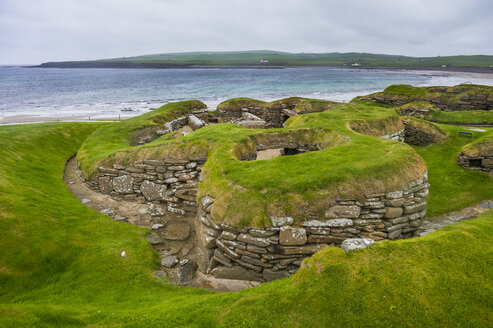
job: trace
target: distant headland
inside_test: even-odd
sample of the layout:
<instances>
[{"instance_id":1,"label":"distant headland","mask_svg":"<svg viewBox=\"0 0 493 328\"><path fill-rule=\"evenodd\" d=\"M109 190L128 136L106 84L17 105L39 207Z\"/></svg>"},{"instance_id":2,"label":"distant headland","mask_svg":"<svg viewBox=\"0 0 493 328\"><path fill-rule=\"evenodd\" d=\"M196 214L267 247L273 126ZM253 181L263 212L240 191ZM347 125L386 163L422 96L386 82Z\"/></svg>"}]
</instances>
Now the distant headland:
<instances>
[{"instance_id":1,"label":"distant headland","mask_svg":"<svg viewBox=\"0 0 493 328\"><path fill-rule=\"evenodd\" d=\"M493 73L493 55L469 55L425 57L412 57L408 56L364 53L353 52L349 53L292 53L264 50L257 51L169 53L107 59L80 61L48 62L29 67L53 68L119 68L140 69L144 68L155 69L186 68L278 68L302 66L327 67L363 69L401 69L420 70L467 71Z\"/></svg>"}]
</instances>

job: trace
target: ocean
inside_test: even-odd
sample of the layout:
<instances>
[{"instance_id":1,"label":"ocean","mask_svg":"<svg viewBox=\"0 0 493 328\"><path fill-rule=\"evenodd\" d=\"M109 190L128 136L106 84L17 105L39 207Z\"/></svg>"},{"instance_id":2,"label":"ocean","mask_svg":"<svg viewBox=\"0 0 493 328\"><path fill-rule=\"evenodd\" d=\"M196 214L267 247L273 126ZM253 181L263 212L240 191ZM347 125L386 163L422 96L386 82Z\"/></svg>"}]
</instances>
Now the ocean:
<instances>
[{"instance_id":1,"label":"ocean","mask_svg":"<svg viewBox=\"0 0 493 328\"><path fill-rule=\"evenodd\" d=\"M493 85L493 76L467 73L461 73L414 71L387 71L356 69L318 68L286 68L282 69L242 68L153 69L75 69L0 67L0 123L16 122L15 117L30 117L30 121L41 121L47 118L82 119L86 117L92 119L105 119L126 118L142 114L170 102L191 99L200 99L212 110L222 101L236 97L249 97L268 101L293 96L298 96L348 102L356 96L379 91L392 84L409 84L417 86L436 85L453 85L470 82L480 84Z\"/></svg>"}]
</instances>

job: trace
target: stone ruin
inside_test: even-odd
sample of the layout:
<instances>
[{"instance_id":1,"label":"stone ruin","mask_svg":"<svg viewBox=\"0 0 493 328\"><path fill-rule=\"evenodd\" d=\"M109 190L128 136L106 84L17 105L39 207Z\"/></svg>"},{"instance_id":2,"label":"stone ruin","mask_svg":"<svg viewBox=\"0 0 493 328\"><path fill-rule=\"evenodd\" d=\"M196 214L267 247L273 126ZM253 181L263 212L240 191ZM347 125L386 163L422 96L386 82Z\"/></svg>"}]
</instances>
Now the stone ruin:
<instances>
[{"instance_id":1,"label":"stone ruin","mask_svg":"<svg viewBox=\"0 0 493 328\"><path fill-rule=\"evenodd\" d=\"M323 218L305 221L296 226L292 217L270 217L270 223L264 227L240 228L216 222L212 213L215 201L214 197L206 196L197 199L199 185L202 179L202 168L208 158L200 157L184 159L141 160L127 165L115 164L111 167L101 167L86 183L93 190L119 200L149 205L141 214L144 221L136 223L151 228L151 234L147 237L161 257L162 270L172 271L179 267L177 283L186 283L193 275L194 270L223 279L247 280L263 282L289 276L298 270L303 259L330 245L339 247L354 240L354 245L369 244L373 241L406 238L414 236L426 214L426 200L429 186L426 175L406 183L403 189L382 193L365 195L363 200L349 199L338 199L335 204L326 211ZM148 142L157 136L173 132L186 133L216 122L236 123L249 128L280 128L295 107L291 105L276 104L272 112L253 106L228 111L225 107L213 115L205 111L197 111L190 115L176 119L149 133L141 134L137 144ZM277 149L285 155L319 150L312 145L279 142L275 144L258 144L256 150L238 160L255 160L262 151L268 149ZM404 129L383 137L403 141L409 137Z\"/></svg>"}]
</instances>

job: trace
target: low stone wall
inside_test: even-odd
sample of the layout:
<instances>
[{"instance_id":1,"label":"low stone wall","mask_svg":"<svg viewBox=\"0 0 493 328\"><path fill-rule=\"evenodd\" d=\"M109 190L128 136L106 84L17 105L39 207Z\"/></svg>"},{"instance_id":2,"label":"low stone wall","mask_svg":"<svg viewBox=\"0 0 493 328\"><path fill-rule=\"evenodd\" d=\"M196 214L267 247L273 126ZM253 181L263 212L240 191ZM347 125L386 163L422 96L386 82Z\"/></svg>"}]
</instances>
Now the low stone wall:
<instances>
[{"instance_id":1,"label":"low stone wall","mask_svg":"<svg viewBox=\"0 0 493 328\"><path fill-rule=\"evenodd\" d=\"M288 276L297 271L303 259L310 256L328 245L340 246L344 240L352 238L369 238L374 240L393 239L412 237L419 228L426 213L426 199L429 187L426 175L421 178L407 183L403 190L371 195L367 195L364 202L353 200L339 200L336 205L326 211L324 220L314 220L302 222L300 226L293 226L294 220L290 217L271 217L271 226L262 229L252 228L237 228L229 225L216 223L210 213L215 200L207 195L200 200L197 229L200 245L205 255L204 263L199 267L218 278L268 281Z\"/></svg>"},{"instance_id":2,"label":"low stone wall","mask_svg":"<svg viewBox=\"0 0 493 328\"><path fill-rule=\"evenodd\" d=\"M415 145L428 145L440 141L437 140L437 136L417 127L409 122L403 121L405 125L404 134L404 142L408 144Z\"/></svg>"},{"instance_id":3,"label":"low stone wall","mask_svg":"<svg viewBox=\"0 0 493 328\"><path fill-rule=\"evenodd\" d=\"M388 135L384 135L380 137L383 138L399 141L404 142L405 142L405 129L403 129Z\"/></svg>"},{"instance_id":4,"label":"low stone wall","mask_svg":"<svg viewBox=\"0 0 493 328\"><path fill-rule=\"evenodd\" d=\"M411 97L381 93L378 93L363 97L362 99L375 101L392 106L401 106L411 102L420 101L425 101L432 105L434 105L438 108L444 111L459 111L482 110L491 110L493 107L493 97L485 93L464 93L458 98L456 102L444 101L440 95L426 99L419 96Z\"/></svg>"},{"instance_id":5,"label":"low stone wall","mask_svg":"<svg viewBox=\"0 0 493 328\"><path fill-rule=\"evenodd\" d=\"M179 215L193 214L197 212L198 205L196 199L202 168L205 160L185 160L168 159L164 160L145 160L141 163L134 163L128 166L113 164L113 168L100 167L98 172L93 175L89 181L81 176L92 190L111 195L114 199L123 199L131 201L159 203L164 204L168 212Z\"/></svg>"},{"instance_id":6,"label":"low stone wall","mask_svg":"<svg viewBox=\"0 0 493 328\"><path fill-rule=\"evenodd\" d=\"M461 152L457 157L457 163L462 167L468 169L479 170L491 173L493 173L493 154L487 154L480 156L468 156Z\"/></svg>"}]
</instances>

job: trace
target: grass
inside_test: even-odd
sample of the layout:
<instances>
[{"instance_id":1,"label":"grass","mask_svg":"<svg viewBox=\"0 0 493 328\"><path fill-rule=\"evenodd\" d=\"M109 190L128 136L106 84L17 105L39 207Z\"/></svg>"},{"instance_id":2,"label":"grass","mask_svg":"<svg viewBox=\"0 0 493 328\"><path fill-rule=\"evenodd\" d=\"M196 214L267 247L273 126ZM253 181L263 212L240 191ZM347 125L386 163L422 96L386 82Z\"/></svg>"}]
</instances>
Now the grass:
<instances>
[{"instance_id":1,"label":"grass","mask_svg":"<svg viewBox=\"0 0 493 328\"><path fill-rule=\"evenodd\" d=\"M82 205L63 184L62 178L65 161L76 152L85 138L104 123L51 123L0 127L0 326L5 327L216 327L302 327L441 327L446 326L487 327L493 318L493 267L490 260L493 256L493 211L485 213L481 218L450 226L420 238L391 242L380 242L368 249L347 254L336 248L328 248L305 261L301 270L295 276L236 293L220 294L196 289L174 287L165 280L152 277L152 273L158 266L158 259L145 237L148 230L113 220ZM457 145L443 144L443 154L452 154L452 148ZM316 118L309 116L301 122L291 122L301 125ZM487 175L461 170L483 178ZM119 254L123 249L128 254L124 259ZM428 153L438 152L431 148Z\"/></svg>"},{"instance_id":2,"label":"grass","mask_svg":"<svg viewBox=\"0 0 493 328\"><path fill-rule=\"evenodd\" d=\"M449 134L448 138L441 144L434 144L426 146L415 146L413 147L420 156L425 160L429 172L430 193L427 200L428 204L427 211L427 216L431 217L435 216L476 204L485 199L493 199L493 177L487 173L471 170L464 169L459 166L456 161L457 156L464 146L484 140L490 140L493 136L493 128L488 128L486 132L473 132L472 138L459 135L459 131L465 130L463 128L444 125L439 126Z\"/></svg>"}]
</instances>

